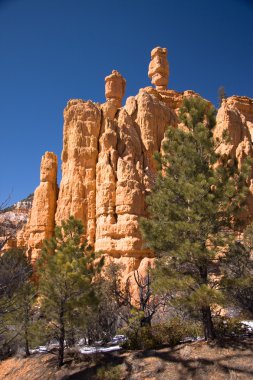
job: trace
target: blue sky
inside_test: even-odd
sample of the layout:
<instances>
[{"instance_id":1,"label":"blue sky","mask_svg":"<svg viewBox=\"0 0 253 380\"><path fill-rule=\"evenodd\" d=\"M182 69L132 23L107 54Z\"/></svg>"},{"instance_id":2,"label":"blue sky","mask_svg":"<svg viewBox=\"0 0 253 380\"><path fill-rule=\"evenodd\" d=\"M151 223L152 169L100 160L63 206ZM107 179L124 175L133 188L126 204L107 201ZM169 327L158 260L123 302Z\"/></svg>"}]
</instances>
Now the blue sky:
<instances>
[{"instance_id":1,"label":"blue sky","mask_svg":"<svg viewBox=\"0 0 253 380\"><path fill-rule=\"evenodd\" d=\"M170 68L170 76L169 87L178 91L192 89L217 105L217 89L224 85L227 95L245 95L253 98L253 1L248 0L151 0L100 0L0 0L0 142L0 202L12 193L11 204L33 192L39 181L39 169L41 157L46 150L53 151L60 157L62 142L63 110L68 99L73 98L91 99L100 102L104 102L104 77L114 69L118 69L127 80L126 96L137 94L139 88L150 85L147 73L151 49L156 46L168 47Z\"/></svg>"}]
</instances>

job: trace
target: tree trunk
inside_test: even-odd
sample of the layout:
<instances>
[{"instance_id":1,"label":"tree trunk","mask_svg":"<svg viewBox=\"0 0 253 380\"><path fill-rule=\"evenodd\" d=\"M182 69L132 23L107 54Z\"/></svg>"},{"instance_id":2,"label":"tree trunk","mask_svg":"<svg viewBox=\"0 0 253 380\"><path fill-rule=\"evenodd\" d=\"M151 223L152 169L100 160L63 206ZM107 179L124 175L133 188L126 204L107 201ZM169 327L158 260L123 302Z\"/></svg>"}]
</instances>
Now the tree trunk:
<instances>
[{"instance_id":1,"label":"tree trunk","mask_svg":"<svg viewBox=\"0 0 253 380\"><path fill-rule=\"evenodd\" d=\"M145 316L141 319L140 324L141 328L142 327L146 326L151 327L151 318L152 318L150 314L149 316Z\"/></svg>"},{"instance_id":2,"label":"tree trunk","mask_svg":"<svg viewBox=\"0 0 253 380\"><path fill-rule=\"evenodd\" d=\"M205 340L214 340L215 338L215 333L212 319L210 306L207 306L202 308L202 320L204 331Z\"/></svg>"},{"instance_id":3,"label":"tree trunk","mask_svg":"<svg viewBox=\"0 0 253 380\"><path fill-rule=\"evenodd\" d=\"M26 357L30 356L29 346L28 335L27 329L25 326L25 353Z\"/></svg>"},{"instance_id":4,"label":"tree trunk","mask_svg":"<svg viewBox=\"0 0 253 380\"><path fill-rule=\"evenodd\" d=\"M25 353L26 357L30 356L29 346L28 333L29 317L29 310L30 309L26 308L25 313L25 318L24 331L25 335L24 333L25 347Z\"/></svg>"},{"instance_id":5,"label":"tree trunk","mask_svg":"<svg viewBox=\"0 0 253 380\"><path fill-rule=\"evenodd\" d=\"M69 339L67 341L68 346L72 346L71 347L75 345L76 341L75 337L75 333L74 328L71 328L70 331L69 335Z\"/></svg>"},{"instance_id":6,"label":"tree trunk","mask_svg":"<svg viewBox=\"0 0 253 380\"><path fill-rule=\"evenodd\" d=\"M60 311L59 320L59 328L60 332L59 337L59 343L58 360L58 367L60 367L63 365L64 357L64 348L65 332L64 319L64 315L63 306Z\"/></svg>"},{"instance_id":7,"label":"tree trunk","mask_svg":"<svg viewBox=\"0 0 253 380\"><path fill-rule=\"evenodd\" d=\"M201 308L202 316L202 320L205 340L211 340L215 339L215 333L212 318L210 305ZM202 284L206 285L207 287L208 283L208 274L207 265L202 265L202 267L200 267L200 275L202 280Z\"/></svg>"}]
</instances>

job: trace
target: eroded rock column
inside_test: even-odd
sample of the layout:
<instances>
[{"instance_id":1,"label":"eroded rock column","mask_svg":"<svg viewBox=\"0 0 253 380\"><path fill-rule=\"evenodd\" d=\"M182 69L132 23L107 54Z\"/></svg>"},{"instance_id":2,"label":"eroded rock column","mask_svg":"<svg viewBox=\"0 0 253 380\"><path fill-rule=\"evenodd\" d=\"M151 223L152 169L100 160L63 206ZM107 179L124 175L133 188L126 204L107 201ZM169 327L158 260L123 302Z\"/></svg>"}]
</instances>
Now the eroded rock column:
<instances>
[{"instance_id":1,"label":"eroded rock column","mask_svg":"<svg viewBox=\"0 0 253 380\"><path fill-rule=\"evenodd\" d=\"M158 91L161 90L166 90L168 85L169 75L169 66L167 58L167 50L166 48L156 47L151 52L151 61L149 65L148 75L151 80L152 84L155 85L155 86Z\"/></svg>"},{"instance_id":2,"label":"eroded rock column","mask_svg":"<svg viewBox=\"0 0 253 380\"><path fill-rule=\"evenodd\" d=\"M99 106L90 101L76 100L70 100L67 105L64 111L64 136L62 156L62 178L57 206L56 219L56 223L60 224L62 220L68 219L70 215L75 217L83 222L89 243L95 243L96 215L96 166L98 154L98 139L100 131L101 113Z\"/></svg>"},{"instance_id":3,"label":"eroded rock column","mask_svg":"<svg viewBox=\"0 0 253 380\"><path fill-rule=\"evenodd\" d=\"M144 256L149 256L150 252L143 248L142 239L139 227L139 218L145 215L145 197L154 183L156 171L153 156L154 152L160 150L165 129L172 119L172 114L166 105L151 94L141 90L138 96L128 98L125 107L117 108L121 105L125 87L125 80L120 78L120 74L113 71L111 75L106 78L106 102L102 106L102 121L101 136L99 142L99 153L96 174L96 205L97 217L96 240L95 248L123 261L130 268L137 268ZM108 83L110 83L110 97L108 97ZM117 103L110 101L117 98Z\"/></svg>"},{"instance_id":4,"label":"eroded rock column","mask_svg":"<svg viewBox=\"0 0 253 380\"><path fill-rule=\"evenodd\" d=\"M40 171L40 184L35 191L34 196L30 217L26 230L26 234L28 238L27 247L27 252L32 262L36 259L42 246L43 240L52 237L55 225L55 216L57 196L58 192L57 181L57 156L52 152L46 152L42 157Z\"/></svg>"}]
</instances>

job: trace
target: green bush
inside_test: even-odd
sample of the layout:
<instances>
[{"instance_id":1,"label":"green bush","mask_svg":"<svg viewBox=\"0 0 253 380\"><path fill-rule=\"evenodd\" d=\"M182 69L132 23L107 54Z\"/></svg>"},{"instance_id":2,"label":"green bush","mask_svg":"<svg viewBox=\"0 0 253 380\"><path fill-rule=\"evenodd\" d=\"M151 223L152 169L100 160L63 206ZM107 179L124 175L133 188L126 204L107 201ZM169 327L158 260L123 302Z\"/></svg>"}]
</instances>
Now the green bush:
<instances>
[{"instance_id":1,"label":"green bush","mask_svg":"<svg viewBox=\"0 0 253 380\"><path fill-rule=\"evenodd\" d=\"M140 327L135 330L127 328L124 332L128 339L124 344L124 348L129 349L148 349L157 348L164 344L168 344L171 346L178 344L186 337L196 338L198 336L202 335L202 327L201 323L197 323L191 320L186 320L176 317L171 319L166 323L162 324L158 324L151 326Z\"/></svg>"},{"instance_id":2,"label":"green bush","mask_svg":"<svg viewBox=\"0 0 253 380\"><path fill-rule=\"evenodd\" d=\"M242 324L240 318L231 317L231 318L223 316L219 316L219 317L214 318L214 326L217 338L219 338L227 336L236 336L241 335L247 333L247 327Z\"/></svg>"},{"instance_id":3,"label":"green bush","mask_svg":"<svg viewBox=\"0 0 253 380\"><path fill-rule=\"evenodd\" d=\"M160 341L156 339L158 338L153 334L153 328L152 328L148 326L144 326L146 327L141 327L136 331L130 330L126 331L127 340L124 344L123 347L127 349L133 350L137 350L139 349L143 350L155 348L160 345Z\"/></svg>"},{"instance_id":4,"label":"green bush","mask_svg":"<svg viewBox=\"0 0 253 380\"><path fill-rule=\"evenodd\" d=\"M202 335L202 328L201 324L191 320L186 320L178 317L174 317L164 324L157 325L153 327L153 333L158 341L162 344L168 344L171 346L178 344L184 339L188 337L195 338L198 336Z\"/></svg>"},{"instance_id":5,"label":"green bush","mask_svg":"<svg viewBox=\"0 0 253 380\"><path fill-rule=\"evenodd\" d=\"M131 316L128 320L128 325L120 331L122 334L126 335L127 339L123 346L125 348L134 350L139 349L149 349L155 347L157 344L153 335L151 326L141 326L141 322L145 314L141 311L133 310L131 312Z\"/></svg>"},{"instance_id":6,"label":"green bush","mask_svg":"<svg viewBox=\"0 0 253 380\"><path fill-rule=\"evenodd\" d=\"M101 367L97 370L96 377L97 380L120 380L122 376L122 367L119 365L115 366L109 365L105 365L107 366Z\"/></svg>"}]
</instances>

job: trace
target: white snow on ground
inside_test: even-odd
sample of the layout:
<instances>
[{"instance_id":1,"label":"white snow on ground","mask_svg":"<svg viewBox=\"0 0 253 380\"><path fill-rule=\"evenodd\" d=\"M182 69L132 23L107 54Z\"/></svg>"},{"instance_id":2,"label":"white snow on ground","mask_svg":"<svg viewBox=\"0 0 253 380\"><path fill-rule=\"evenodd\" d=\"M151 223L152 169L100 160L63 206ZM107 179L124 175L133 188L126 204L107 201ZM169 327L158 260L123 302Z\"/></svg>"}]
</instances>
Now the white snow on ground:
<instances>
[{"instance_id":1,"label":"white snow on ground","mask_svg":"<svg viewBox=\"0 0 253 380\"><path fill-rule=\"evenodd\" d=\"M127 338L122 335L118 335L112 338L112 342L109 343L108 346L104 347L100 345L93 346L85 345L84 343L84 339L81 339L77 345L76 344L76 348L80 353L85 354L89 354L107 352L117 351L122 349L122 347L118 344L124 342ZM29 351L32 353L46 353L55 348L58 348L59 344L55 341L43 346L40 346L32 350Z\"/></svg>"},{"instance_id":2,"label":"white snow on ground","mask_svg":"<svg viewBox=\"0 0 253 380\"><path fill-rule=\"evenodd\" d=\"M16 222L25 221L27 220L27 213L20 213L13 211L7 211L9 212L2 213L0 217L0 219L2 222L6 220L8 220L12 222Z\"/></svg>"},{"instance_id":3,"label":"white snow on ground","mask_svg":"<svg viewBox=\"0 0 253 380\"><path fill-rule=\"evenodd\" d=\"M114 346L102 347L103 346L98 347L92 346L77 346L78 351L83 354L88 354L99 353L108 352L117 351L122 349L122 347L118 345ZM40 346L35 349L29 351L32 353L46 353L50 351L53 348L57 348L55 344L54 347L53 347L51 345L47 346Z\"/></svg>"},{"instance_id":4,"label":"white snow on ground","mask_svg":"<svg viewBox=\"0 0 253 380\"><path fill-rule=\"evenodd\" d=\"M52 343L42 346L40 346L32 350L29 351L32 353L46 353L55 348L58 348L58 343Z\"/></svg>"},{"instance_id":5,"label":"white snow on ground","mask_svg":"<svg viewBox=\"0 0 253 380\"><path fill-rule=\"evenodd\" d=\"M123 343L127 341L127 337L123 335L118 335L114 336L109 344L116 344Z\"/></svg>"},{"instance_id":6,"label":"white snow on ground","mask_svg":"<svg viewBox=\"0 0 253 380\"><path fill-rule=\"evenodd\" d=\"M246 326L250 332L253 332L253 321L249 321L245 320L247 321L242 321L241 324Z\"/></svg>"},{"instance_id":7,"label":"white snow on ground","mask_svg":"<svg viewBox=\"0 0 253 380\"><path fill-rule=\"evenodd\" d=\"M83 354L91 354L95 353L108 352L117 351L122 349L123 348L118 345L116 346L103 347L99 347L87 346L79 347L79 352Z\"/></svg>"},{"instance_id":8,"label":"white snow on ground","mask_svg":"<svg viewBox=\"0 0 253 380\"><path fill-rule=\"evenodd\" d=\"M49 348L46 346L40 346L34 349L31 349L30 352L31 354L36 353L44 353L48 352Z\"/></svg>"},{"instance_id":9,"label":"white snow on ground","mask_svg":"<svg viewBox=\"0 0 253 380\"><path fill-rule=\"evenodd\" d=\"M195 342L199 341L203 341L206 339L203 337L199 337L201 336L196 337L192 337L188 336L190 337L186 337L180 341L180 343Z\"/></svg>"}]
</instances>

